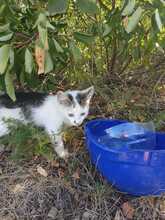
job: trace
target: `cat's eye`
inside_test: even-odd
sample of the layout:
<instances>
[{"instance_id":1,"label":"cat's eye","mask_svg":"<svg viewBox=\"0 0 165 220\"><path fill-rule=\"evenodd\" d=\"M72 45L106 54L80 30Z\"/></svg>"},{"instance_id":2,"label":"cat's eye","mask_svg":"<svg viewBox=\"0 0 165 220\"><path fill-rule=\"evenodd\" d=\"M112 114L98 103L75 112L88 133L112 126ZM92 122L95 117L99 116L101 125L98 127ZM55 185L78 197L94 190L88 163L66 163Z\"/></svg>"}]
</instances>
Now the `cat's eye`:
<instances>
[{"instance_id":1,"label":"cat's eye","mask_svg":"<svg viewBox=\"0 0 165 220\"><path fill-rule=\"evenodd\" d=\"M74 114L70 113L69 115L68 113L69 117L74 117Z\"/></svg>"},{"instance_id":2,"label":"cat's eye","mask_svg":"<svg viewBox=\"0 0 165 220\"><path fill-rule=\"evenodd\" d=\"M84 116L85 114L86 113L81 113L81 116Z\"/></svg>"}]
</instances>

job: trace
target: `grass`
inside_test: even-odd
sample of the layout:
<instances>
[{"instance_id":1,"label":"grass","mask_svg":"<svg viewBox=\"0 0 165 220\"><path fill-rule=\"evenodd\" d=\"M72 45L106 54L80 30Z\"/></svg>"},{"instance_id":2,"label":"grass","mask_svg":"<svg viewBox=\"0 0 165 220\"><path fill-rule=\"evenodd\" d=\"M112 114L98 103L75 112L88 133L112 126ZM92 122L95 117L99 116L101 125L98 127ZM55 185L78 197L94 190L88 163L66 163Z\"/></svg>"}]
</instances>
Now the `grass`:
<instances>
[{"instance_id":1,"label":"grass","mask_svg":"<svg viewBox=\"0 0 165 220\"><path fill-rule=\"evenodd\" d=\"M11 132L7 135L6 135L0 139L0 144L8 146L6 147L11 150L11 156L10 154L11 159L16 160L24 159L24 158L28 159L35 155L40 155L44 156L49 160L53 159L53 152L50 146L50 141L48 137L45 132L41 129L37 128L31 124L26 125L16 120L8 120L6 122L10 131Z\"/></svg>"}]
</instances>

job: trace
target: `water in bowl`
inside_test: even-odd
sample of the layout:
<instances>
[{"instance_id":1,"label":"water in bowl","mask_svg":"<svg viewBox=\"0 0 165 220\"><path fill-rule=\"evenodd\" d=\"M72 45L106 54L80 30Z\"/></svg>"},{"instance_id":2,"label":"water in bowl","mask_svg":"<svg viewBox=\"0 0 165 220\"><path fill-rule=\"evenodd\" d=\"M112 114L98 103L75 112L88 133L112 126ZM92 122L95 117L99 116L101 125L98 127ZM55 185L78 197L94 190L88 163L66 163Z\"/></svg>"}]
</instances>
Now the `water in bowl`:
<instances>
[{"instance_id":1,"label":"water in bowl","mask_svg":"<svg viewBox=\"0 0 165 220\"><path fill-rule=\"evenodd\" d=\"M138 123L134 122L136 123L125 123L106 129L105 132L106 134L98 138L98 142L106 147L126 150L127 149L150 150L154 149L156 145L156 137L155 135L153 123L149 122L150 123Z\"/></svg>"}]
</instances>

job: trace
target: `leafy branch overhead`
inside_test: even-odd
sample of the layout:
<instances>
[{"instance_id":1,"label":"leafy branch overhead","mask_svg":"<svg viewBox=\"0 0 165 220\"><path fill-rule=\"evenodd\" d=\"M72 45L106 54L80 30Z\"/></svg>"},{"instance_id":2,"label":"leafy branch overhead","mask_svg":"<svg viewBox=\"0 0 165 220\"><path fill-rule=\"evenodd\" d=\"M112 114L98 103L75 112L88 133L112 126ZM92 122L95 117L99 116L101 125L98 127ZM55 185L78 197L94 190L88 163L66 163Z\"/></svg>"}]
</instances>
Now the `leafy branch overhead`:
<instances>
[{"instance_id":1,"label":"leafy branch overhead","mask_svg":"<svg viewBox=\"0 0 165 220\"><path fill-rule=\"evenodd\" d=\"M43 89L43 85L39 80L38 74L43 74L52 86L54 83L54 76L59 73L71 71L69 74L73 75L73 70L78 72L89 71L90 62L95 63L95 72L102 72L110 75L113 71L117 59L119 60L118 71L120 73L125 70L130 63L141 62L143 57L157 49L164 53L164 40L163 42L165 17L164 11L165 6L163 1L138 1L132 0L124 1L113 1L112 6L104 0L77 0L73 1L69 0L53 0L43 1L25 0L21 1L15 0L0 0L0 90L5 90L12 99L15 100L14 89L14 83L19 81L23 86L26 85L29 87ZM103 63L100 66L100 59Z\"/></svg>"}]
</instances>

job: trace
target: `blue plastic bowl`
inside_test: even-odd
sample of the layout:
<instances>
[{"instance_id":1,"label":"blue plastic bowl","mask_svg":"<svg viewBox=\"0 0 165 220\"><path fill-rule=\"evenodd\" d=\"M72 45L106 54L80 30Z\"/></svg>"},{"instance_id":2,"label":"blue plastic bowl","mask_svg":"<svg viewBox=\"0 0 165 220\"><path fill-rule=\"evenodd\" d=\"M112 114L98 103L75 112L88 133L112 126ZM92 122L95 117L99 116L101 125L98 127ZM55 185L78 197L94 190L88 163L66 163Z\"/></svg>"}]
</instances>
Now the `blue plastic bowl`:
<instances>
[{"instance_id":1,"label":"blue plastic bowl","mask_svg":"<svg viewBox=\"0 0 165 220\"><path fill-rule=\"evenodd\" d=\"M89 122L85 125L85 129L86 141L87 145L92 161L105 178L112 184L117 187L121 191L130 194L138 196L147 195L159 195L165 192L165 133L156 133L156 147L151 150L146 149L142 150L134 149L121 150L114 147L110 148L103 145L98 142L99 137L105 135L105 129L121 123L126 122L127 121L116 120L101 119L97 120L93 120Z\"/></svg>"}]
</instances>

